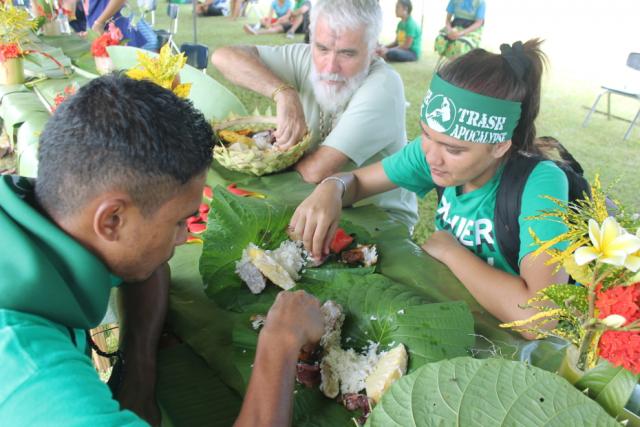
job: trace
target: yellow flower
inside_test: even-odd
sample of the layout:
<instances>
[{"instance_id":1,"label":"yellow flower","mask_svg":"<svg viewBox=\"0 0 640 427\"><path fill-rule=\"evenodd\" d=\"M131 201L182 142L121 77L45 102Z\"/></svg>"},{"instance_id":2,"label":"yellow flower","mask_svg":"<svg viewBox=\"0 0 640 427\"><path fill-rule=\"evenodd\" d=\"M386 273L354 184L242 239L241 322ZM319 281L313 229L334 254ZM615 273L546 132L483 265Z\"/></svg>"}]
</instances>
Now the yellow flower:
<instances>
[{"instance_id":1,"label":"yellow flower","mask_svg":"<svg viewBox=\"0 0 640 427\"><path fill-rule=\"evenodd\" d=\"M593 278L593 274L591 270L588 266L584 265L581 266L576 263L575 257L566 257L562 265L567 274L568 274L577 282L582 284L586 284L590 282Z\"/></svg>"},{"instance_id":2,"label":"yellow flower","mask_svg":"<svg viewBox=\"0 0 640 427\"><path fill-rule=\"evenodd\" d=\"M140 80L149 80L166 89L172 90L176 95L184 98L188 97L191 88L191 84L178 84L177 76L186 63L187 57L182 53L172 56L170 46L166 44L161 49L159 54L155 59L143 52L138 52L138 66L127 71L126 75L133 79Z\"/></svg>"},{"instance_id":3,"label":"yellow flower","mask_svg":"<svg viewBox=\"0 0 640 427\"><path fill-rule=\"evenodd\" d=\"M640 270L640 250L637 251L628 255L627 257L626 264L630 267L628 267L631 271L635 272ZM639 240L640 238L640 227L636 232L636 236Z\"/></svg>"},{"instance_id":4,"label":"yellow flower","mask_svg":"<svg viewBox=\"0 0 640 427\"><path fill-rule=\"evenodd\" d=\"M37 28L37 22L31 18L26 9L14 7L11 2L6 2L3 6L0 2L0 42L5 43L18 43L28 36L29 32Z\"/></svg>"},{"instance_id":5,"label":"yellow flower","mask_svg":"<svg viewBox=\"0 0 640 427\"><path fill-rule=\"evenodd\" d=\"M593 246L584 246L576 249L574 256L577 264L581 266L597 259L605 263L617 266L624 266L634 272L640 269L640 263L633 259L627 261L630 255L640 250L640 237L629 234L621 227L613 217L607 217L603 222L601 228L594 219L589 219L589 237Z\"/></svg>"}]
</instances>

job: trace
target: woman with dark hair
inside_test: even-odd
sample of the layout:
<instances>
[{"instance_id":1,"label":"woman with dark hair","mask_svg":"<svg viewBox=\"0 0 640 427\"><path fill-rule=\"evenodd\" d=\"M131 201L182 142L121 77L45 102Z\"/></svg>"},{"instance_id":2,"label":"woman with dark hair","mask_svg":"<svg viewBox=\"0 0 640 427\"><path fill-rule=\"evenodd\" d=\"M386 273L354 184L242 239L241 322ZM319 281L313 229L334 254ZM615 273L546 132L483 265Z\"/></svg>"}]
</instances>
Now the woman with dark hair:
<instances>
[{"instance_id":1,"label":"woman with dark hair","mask_svg":"<svg viewBox=\"0 0 640 427\"><path fill-rule=\"evenodd\" d=\"M389 62L404 62L415 61L419 58L421 50L421 29L411 15L412 9L412 4L410 0L399 0L396 5L396 16L401 19L397 26L395 41L387 46L381 47L376 50L377 54Z\"/></svg>"},{"instance_id":2,"label":"woman with dark hair","mask_svg":"<svg viewBox=\"0 0 640 427\"><path fill-rule=\"evenodd\" d=\"M485 17L485 0L450 0L447 7L447 13L444 27L436 38L434 45L435 50L442 58L452 58L467 53L473 49L478 48L481 40Z\"/></svg>"},{"instance_id":3,"label":"woman with dark hair","mask_svg":"<svg viewBox=\"0 0 640 427\"><path fill-rule=\"evenodd\" d=\"M568 180L564 172L551 160L540 161L531 172L521 193L520 233L511 237L517 244L517 266L512 268L496 238L494 213L497 192L505 167L521 155L544 155L536 143L535 122L540 106L541 76L545 60L538 40L531 40L523 44L501 45L502 55L477 49L444 65L433 78L423 103L420 116L421 135L399 152L374 165L326 178L296 210L290 224L291 230L318 259L328 255L330 242L337 228L342 208L364 198L399 187L408 189L422 196L439 187L442 191L436 214L436 230L422 247L431 256L447 265L481 305L503 322L527 318L536 311L519 308L540 290L551 284L566 281L566 275L547 265L548 255L533 256L536 246L530 230L545 241L565 232L565 226L557 221L531 218L557 206L547 197L566 201L568 197Z\"/></svg>"}]
</instances>

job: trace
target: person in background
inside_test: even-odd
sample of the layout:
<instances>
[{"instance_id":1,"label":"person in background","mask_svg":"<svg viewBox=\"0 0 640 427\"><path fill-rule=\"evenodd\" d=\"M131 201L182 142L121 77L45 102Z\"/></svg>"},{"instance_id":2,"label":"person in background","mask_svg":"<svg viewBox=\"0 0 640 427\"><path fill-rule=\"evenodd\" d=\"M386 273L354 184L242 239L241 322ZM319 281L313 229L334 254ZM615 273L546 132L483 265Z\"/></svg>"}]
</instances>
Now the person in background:
<instances>
[{"instance_id":1,"label":"person in background","mask_svg":"<svg viewBox=\"0 0 640 427\"><path fill-rule=\"evenodd\" d=\"M485 18L485 0L450 0L447 7L447 13L444 27L436 38L434 46L437 53L443 58L452 58L466 53L476 48L480 45Z\"/></svg>"},{"instance_id":2,"label":"person in background","mask_svg":"<svg viewBox=\"0 0 640 427\"><path fill-rule=\"evenodd\" d=\"M233 83L271 98L276 104L277 118L276 147L281 150L287 150L299 142L307 131L311 131L311 147L293 167L306 182L318 183L336 172L353 169L364 164L370 164L401 150L406 144L405 111L406 107L402 80L395 70L374 54L382 24L382 12L377 0L319 0L313 4L311 12L311 44L291 44L280 46L229 46L216 49L211 58L213 65ZM397 189L360 203L377 205L410 227L417 221L417 203L415 195L404 189Z\"/></svg>"},{"instance_id":3,"label":"person in background","mask_svg":"<svg viewBox=\"0 0 640 427\"><path fill-rule=\"evenodd\" d=\"M283 16L279 18L270 26L266 28L257 28L249 25L245 26L245 31L250 34L257 35L269 34L286 33L286 38L293 38L297 34L308 34L309 18L311 3L309 0L297 0L293 8Z\"/></svg>"},{"instance_id":4,"label":"person in background","mask_svg":"<svg viewBox=\"0 0 640 427\"><path fill-rule=\"evenodd\" d=\"M272 2L267 16L261 19L260 22L253 25L247 24L243 27L244 31L250 34L258 34L258 31L262 28L269 30L275 25L280 25L289 21L291 9L291 0L273 0Z\"/></svg>"},{"instance_id":5,"label":"person in background","mask_svg":"<svg viewBox=\"0 0 640 427\"><path fill-rule=\"evenodd\" d=\"M122 15L121 11L125 5L126 0L88 0L85 5L87 20L87 26L100 35L104 32L109 22L113 22L119 28L123 35L123 39L127 40L127 45L153 51L157 51L159 47L157 35L145 20L140 17L135 25L131 24L131 19Z\"/></svg>"},{"instance_id":6,"label":"person in background","mask_svg":"<svg viewBox=\"0 0 640 427\"><path fill-rule=\"evenodd\" d=\"M410 0L399 0L396 4L396 16L401 19L397 26L395 41L387 46L381 47L376 50L377 54L389 62L405 62L416 61L419 59L421 51L421 31L420 27L411 15L413 7Z\"/></svg>"},{"instance_id":7,"label":"person in background","mask_svg":"<svg viewBox=\"0 0 640 427\"><path fill-rule=\"evenodd\" d=\"M196 13L200 16L222 16L227 14L227 0L207 0L202 3L196 3Z\"/></svg>"},{"instance_id":8,"label":"person in background","mask_svg":"<svg viewBox=\"0 0 640 427\"><path fill-rule=\"evenodd\" d=\"M445 264L487 311L503 322L525 319L539 311L521 308L542 289L552 284L567 282L567 275L548 264L551 255L545 253L535 256L536 245L531 230L544 242L566 232L566 226L554 218L533 218L556 207L553 199L567 202L569 189L567 176L552 160L543 160L536 164L523 187L521 210L518 217L520 233L511 236L516 250L517 266L511 267L504 249L496 237L495 216L496 195L507 164L523 155L544 157L546 144L536 139L535 121L539 112L544 58L538 39L501 46L502 55L476 49L447 63L434 75L420 112L422 134L401 151L367 167L340 174L320 184L297 208L289 224L294 236L300 237L316 259L322 259L329 251L329 245L337 228L343 206L349 206L363 198L402 186L422 197L440 187L441 193L436 212L435 231L422 247L425 252Z\"/></svg>"}]
</instances>

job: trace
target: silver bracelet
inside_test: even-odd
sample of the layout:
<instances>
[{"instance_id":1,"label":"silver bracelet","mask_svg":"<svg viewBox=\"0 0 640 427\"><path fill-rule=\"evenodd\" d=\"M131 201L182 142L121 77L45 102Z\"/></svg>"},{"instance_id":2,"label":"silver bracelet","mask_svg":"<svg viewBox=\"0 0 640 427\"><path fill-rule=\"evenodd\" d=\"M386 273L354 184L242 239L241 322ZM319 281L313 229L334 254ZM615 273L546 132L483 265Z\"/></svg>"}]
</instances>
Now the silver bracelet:
<instances>
[{"instance_id":1,"label":"silver bracelet","mask_svg":"<svg viewBox=\"0 0 640 427\"><path fill-rule=\"evenodd\" d=\"M326 182L331 181L335 181L339 182L342 186L341 200L343 198L346 192L347 186L345 182L341 177L337 176L330 176L325 178L318 184L320 185L324 184Z\"/></svg>"}]
</instances>

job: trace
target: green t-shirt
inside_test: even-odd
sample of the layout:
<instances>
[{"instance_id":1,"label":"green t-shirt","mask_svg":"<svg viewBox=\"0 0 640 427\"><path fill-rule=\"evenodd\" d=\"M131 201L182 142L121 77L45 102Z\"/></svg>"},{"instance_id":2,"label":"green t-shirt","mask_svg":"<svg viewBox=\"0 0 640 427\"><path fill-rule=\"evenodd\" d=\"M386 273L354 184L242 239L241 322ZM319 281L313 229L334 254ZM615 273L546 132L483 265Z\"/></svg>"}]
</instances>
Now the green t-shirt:
<instances>
[{"instance_id":1,"label":"green t-shirt","mask_svg":"<svg viewBox=\"0 0 640 427\"><path fill-rule=\"evenodd\" d=\"M497 192L503 168L481 188L461 195L458 187L446 187L437 208L435 224L437 230L445 230L455 235L459 242L488 263L503 271L515 274L500 250L495 234L493 221ZM544 210L554 209L556 205L548 199L540 196L547 195L565 202L568 198L568 183L565 173L551 161L543 161L538 164L531 173L524 188L519 218L520 230L520 246L518 260L519 264L525 256L535 250L536 246L529 232L530 228L543 240L548 240L566 231L566 227L561 223L550 220L535 220L528 217L538 215ZM387 176L393 183L416 193L421 197L436 187L432 179L427 161L421 146L421 141L419 137L400 152L383 160L382 165Z\"/></svg>"},{"instance_id":2,"label":"green t-shirt","mask_svg":"<svg viewBox=\"0 0 640 427\"><path fill-rule=\"evenodd\" d=\"M419 26L413 18L414 17L409 16L406 22L401 20L397 25L396 36L398 45L402 46L408 36L413 38L412 43L409 49L415 53L418 58L420 57L421 49L421 30Z\"/></svg>"}]
</instances>

